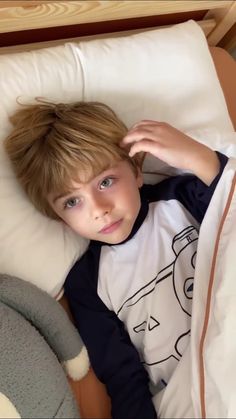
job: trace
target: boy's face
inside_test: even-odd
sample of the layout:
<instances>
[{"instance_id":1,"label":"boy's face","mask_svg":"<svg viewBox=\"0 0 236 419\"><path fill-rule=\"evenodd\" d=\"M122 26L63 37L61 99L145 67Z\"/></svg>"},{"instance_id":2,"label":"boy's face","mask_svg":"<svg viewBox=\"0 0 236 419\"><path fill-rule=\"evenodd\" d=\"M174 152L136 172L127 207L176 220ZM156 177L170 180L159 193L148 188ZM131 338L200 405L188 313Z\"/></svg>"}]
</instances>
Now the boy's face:
<instances>
[{"instance_id":1,"label":"boy's face","mask_svg":"<svg viewBox=\"0 0 236 419\"><path fill-rule=\"evenodd\" d=\"M140 198L139 189L142 185L142 175L139 171L137 177L128 162L124 161L120 161L112 167L104 171L87 183L81 183L73 182L72 187L72 192L63 196L50 195L48 198L49 203L60 218L76 232L82 236L91 240L95 240L105 242L111 244L116 244L122 242L129 236L140 209Z\"/></svg>"}]
</instances>

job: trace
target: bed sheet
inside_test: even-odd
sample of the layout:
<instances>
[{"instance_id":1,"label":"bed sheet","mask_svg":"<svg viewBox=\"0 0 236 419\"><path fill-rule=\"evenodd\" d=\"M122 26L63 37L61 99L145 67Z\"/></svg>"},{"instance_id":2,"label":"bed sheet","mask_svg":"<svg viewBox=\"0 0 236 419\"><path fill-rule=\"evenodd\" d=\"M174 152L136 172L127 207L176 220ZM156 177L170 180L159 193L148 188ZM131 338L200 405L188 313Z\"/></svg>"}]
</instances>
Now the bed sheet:
<instances>
[{"instance_id":1,"label":"bed sheet","mask_svg":"<svg viewBox=\"0 0 236 419\"><path fill-rule=\"evenodd\" d=\"M200 229L194 284L191 336L190 344L179 363L171 379L163 393L159 393L153 400L161 418L236 418L235 384L236 366L235 360L236 346L236 329L235 325L236 311L236 266L235 261L236 225L235 221L236 217L236 158L230 158L212 199ZM234 138L235 142L234 154L236 157L236 132Z\"/></svg>"}]
</instances>

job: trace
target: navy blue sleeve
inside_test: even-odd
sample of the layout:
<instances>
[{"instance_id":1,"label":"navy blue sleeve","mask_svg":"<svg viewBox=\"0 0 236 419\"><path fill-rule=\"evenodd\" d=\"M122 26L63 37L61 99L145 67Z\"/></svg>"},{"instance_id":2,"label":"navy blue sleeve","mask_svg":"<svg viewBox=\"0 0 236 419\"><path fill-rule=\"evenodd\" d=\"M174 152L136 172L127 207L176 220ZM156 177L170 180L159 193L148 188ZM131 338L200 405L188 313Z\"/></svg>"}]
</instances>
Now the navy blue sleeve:
<instances>
[{"instance_id":1,"label":"navy blue sleeve","mask_svg":"<svg viewBox=\"0 0 236 419\"><path fill-rule=\"evenodd\" d=\"M130 340L129 336L125 329L123 324L114 312L109 310L102 301L97 294L97 279L100 251L89 248L80 260L74 265L66 279L65 286L65 293L77 328L87 348L89 355L91 364L98 378L105 384L112 403L112 418L116 419L149 419L157 417L152 401L152 396L149 389L149 380L148 375L141 362L137 351Z\"/></svg>"},{"instance_id":2,"label":"navy blue sleeve","mask_svg":"<svg viewBox=\"0 0 236 419\"><path fill-rule=\"evenodd\" d=\"M190 212L199 223L201 223L205 214L216 187L219 180L227 163L228 159L225 155L218 152L217 153L220 163L220 171L213 181L209 186L203 183L200 179L193 175L181 175L169 178L155 185L144 185L141 192L142 197L150 202L160 200L166 200L175 199L182 203L186 209Z\"/></svg>"}]
</instances>

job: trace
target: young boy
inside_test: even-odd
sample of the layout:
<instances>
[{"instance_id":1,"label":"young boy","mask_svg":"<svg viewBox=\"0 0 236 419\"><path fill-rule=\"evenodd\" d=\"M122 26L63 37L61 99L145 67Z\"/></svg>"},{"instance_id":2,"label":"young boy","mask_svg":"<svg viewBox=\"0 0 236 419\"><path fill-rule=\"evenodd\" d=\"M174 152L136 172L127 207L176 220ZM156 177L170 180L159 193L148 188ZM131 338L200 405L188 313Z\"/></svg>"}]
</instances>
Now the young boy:
<instances>
[{"instance_id":1,"label":"young boy","mask_svg":"<svg viewBox=\"0 0 236 419\"><path fill-rule=\"evenodd\" d=\"M18 178L32 202L41 211L51 217L60 219L82 236L91 240L86 252L70 271L65 283L65 291L75 322L88 350L92 366L100 380L105 383L112 402L112 418L155 418L157 413L152 402L152 395L164 388L172 375L189 341L194 271L199 227L221 174L227 161L226 157L211 150L167 124L154 121L142 121L134 126L129 132L111 109L100 103L81 103L59 104L42 103L20 110L12 120L16 127L6 141L5 146ZM194 174L173 177L154 185L142 185L141 162L144 153L150 153L177 168L191 170Z\"/></svg>"}]
</instances>

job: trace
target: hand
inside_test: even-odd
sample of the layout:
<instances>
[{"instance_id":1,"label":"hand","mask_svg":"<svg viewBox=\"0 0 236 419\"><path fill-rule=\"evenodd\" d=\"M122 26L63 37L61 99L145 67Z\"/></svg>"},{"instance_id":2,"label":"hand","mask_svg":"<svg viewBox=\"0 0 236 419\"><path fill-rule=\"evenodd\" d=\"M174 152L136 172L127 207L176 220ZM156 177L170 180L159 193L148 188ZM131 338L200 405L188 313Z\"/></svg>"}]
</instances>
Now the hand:
<instances>
[{"instance_id":1,"label":"hand","mask_svg":"<svg viewBox=\"0 0 236 419\"><path fill-rule=\"evenodd\" d=\"M122 146L130 145L129 155L132 157L137 153L142 152L147 152L160 159L171 166L185 170L190 170L205 183L209 185L214 178L218 174L220 165L218 158L215 152L206 146L198 142L170 125L166 123L148 120L143 120L132 127L122 141Z\"/></svg>"},{"instance_id":2,"label":"hand","mask_svg":"<svg viewBox=\"0 0 236 419\"><path fill-rule=\"evenodd\" d=\"M194 140L170 125L169 124L155 121L144 120L134 125L122 141L123 145L130 145L129 155L132 157L137 153L142 152L147 152L160 159L171 166L181 169L187 170L192 169L191 162L193 156L201 145Z\"/></svg>"}]
</instances>

